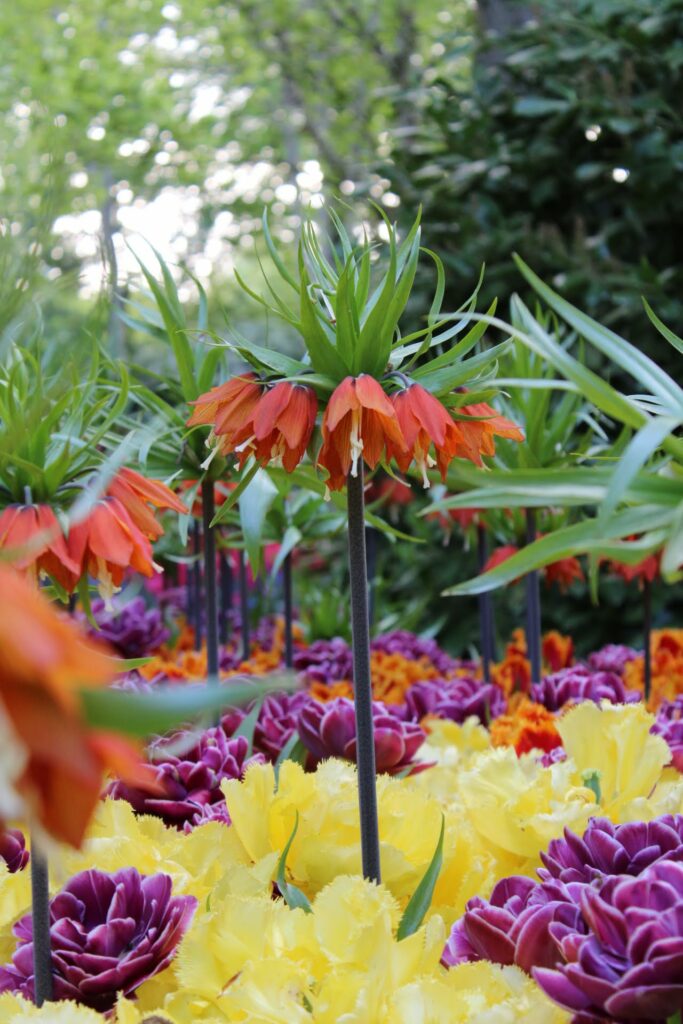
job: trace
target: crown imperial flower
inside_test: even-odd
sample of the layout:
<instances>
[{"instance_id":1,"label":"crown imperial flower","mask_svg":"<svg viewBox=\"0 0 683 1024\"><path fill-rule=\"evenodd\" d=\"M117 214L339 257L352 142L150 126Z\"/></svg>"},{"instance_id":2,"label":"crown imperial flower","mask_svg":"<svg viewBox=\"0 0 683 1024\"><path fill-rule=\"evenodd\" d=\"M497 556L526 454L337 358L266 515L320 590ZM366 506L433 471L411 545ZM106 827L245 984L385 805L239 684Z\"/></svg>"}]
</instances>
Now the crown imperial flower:
<instances>
[{"instance_id":1,"label":"crown imperial flower","mask_svg":"<svg viewBox=\"0 0 683 1024\"><path fill-rule=\"evenodd\" d=\"M167 967L192 919L198 901L192 896L172 896L171 878L164 874L143 877L132 867L110 874L96 870L87 870L75 876L50 902L50 929L54 1000L74 1000L101 1012L107 1012L114 1007L119 993L129 996L144 982ZM17 992L30 999L34 998L32 918L30 914L23 917L12 929L19 942L10 964L0 968L0 990Z\"/></svg>"},{"instance_id":2,"label":"crown imperial flower","mask_svg":"<svg viewBox=\"0 0 683 1024\"><path fill-rule=\"evenodd\" d=\"M0 514L0 549L8 553L11 563L17 570L26 572L36 578L43 574L52 578L67 591L72 591L80 575L80 566L70 553L60 524L52 508L44 504L16 505L7 506Z\"/></svg>"}]
</instances>

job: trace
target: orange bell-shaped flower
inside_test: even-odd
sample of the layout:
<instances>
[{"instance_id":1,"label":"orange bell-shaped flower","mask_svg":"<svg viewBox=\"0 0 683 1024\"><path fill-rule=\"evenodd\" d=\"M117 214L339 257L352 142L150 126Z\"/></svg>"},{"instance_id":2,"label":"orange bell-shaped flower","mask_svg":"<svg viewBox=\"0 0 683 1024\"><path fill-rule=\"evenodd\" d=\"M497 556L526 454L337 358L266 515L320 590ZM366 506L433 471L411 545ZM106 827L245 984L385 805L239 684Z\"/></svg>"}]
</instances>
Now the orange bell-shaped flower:
<instances>
[{"instance_id":1,"label":"orange bell-shaped flower","mask_svg":"<svg viewBox=\"0 0 683 1024\"><path fill-rule=\"evenodd\" d=\"M39 575L48 575L67 591L72 590L80 575L79 565L70 554L58 519L50 506L42 504L15 504L7 507L0 515L0 549L7 553L10 563L17 569L25 572L37 579Z\"/></svg>"},{"instance_id":2,"label":"orange bell-shaped flower","mask_svg":"<svg viewBox=\"0 0 683 1024\"><path fill-rule=\"evenodd\" d=\"M401 470L405 473L413 459L420 470L425 488L430 486L427 469L437 465L444 481L448 466L461 446L461 434L458 426L442 403L419 384L414 383L398 392L391 398L401 430L407 444L407 450L391 452ZM429 453L433 444L436 455L436 460Z\"/></svg>"},{"instance_id":3,"label":"orange bell-shaped flower","mask_svg":"<svg viewBox=\"0 0 683 1024\"><path fill-rule=\"evenodd\" d=\"M347 376L332 394L324 413L322 425L323 443L317 463L328 471L327 486L332 490L342 489L349 474L357 475L358 463L361 458L374 470L387 448L394 452L406 452L407 445L399 424L394 407L377 380L365 373L355 377Z\"/></svg>"},{"instance_id":4,"label":"orange bell-shaped flower","mask_svg":"<svg viewBox=\"0 0 683 1024\"><path fill-rule=\"evenodd\" d=\"M164 533L163 529L156 519L150 505L157 509L167 509L186 514L188 510L181 500L161 481L148 479L134 470L124 467L116 475L107 489L107 494L118 499L128 512L135 525L152 541L158 540Z\"/></svg>"}]
</instances>

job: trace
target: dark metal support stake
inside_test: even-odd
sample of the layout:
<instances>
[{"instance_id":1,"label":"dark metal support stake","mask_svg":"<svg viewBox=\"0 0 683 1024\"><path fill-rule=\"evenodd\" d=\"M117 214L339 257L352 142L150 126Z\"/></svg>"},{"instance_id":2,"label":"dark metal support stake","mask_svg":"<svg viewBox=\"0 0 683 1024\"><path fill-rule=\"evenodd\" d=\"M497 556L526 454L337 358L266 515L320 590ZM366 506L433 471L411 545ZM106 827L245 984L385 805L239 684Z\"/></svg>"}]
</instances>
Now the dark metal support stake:
<instances>
[{"instance_id":1,"label":"dark metal support stake","mask_svg":"<svg viewBox=\"0 0 683 1024\"><path fill-rule=\"evenodd\" d=\"M479 605L480 635L483 682L489 683L491 678L491 665L495 660L495 633L493 599L493 594L489 591L479 595L478 601ZM488 540L485 527L481 523L477 527L477 535L478 569L481 574L488 559Z\"/></svg>"},{"instance_id":2,"label":"dark metal support stake","mask_svg":"<svg viewBox=\"0 0 683 1024\"><path fill-rule=\"evenodd\" d=\"M229 638L230 624L230 616L233 605L233 591L234 587L232 566L229 554L223 550L219 553L219 576L220 598L221 605L219 623L219 639L221 644L227 644Z\"/></svg>"},{"instance_id":3,"label":"dark metal support stake","mask_svg":"<svg viewBox=\"0 0 683 1024\"><path fill-rule=\"evenodd\" d=\"M357 476L348 475L347 486L350 592L356 727L357 761L362 862L363 875L370 880L380 883L380 858L376 782L376 774L370 662L370 649L367 570L365 542L363 465L361 461Z\"/></svg>"},{"instance_id":4,"label":"dark metal support stake","mask_svg":"<svg viewBox=\"0 0 683 1024\"><path fill-rule=\"evenodd\" d=\"M30 861L32 902L33 960L35 995L35 1003L39 1008L44 1002L52 1000L53 986L51 954L48 863L34 837L31 844L31 857Z\"/></svg>"},{"instance_id":5,"label":"dark metal support stake","mask_svg":"<svg viewBox=\"0 0 683 1024\"><path fill-rule=\"evenodd\" d=\"M202 644L202 627L203 623L202 616L201 585L201 533L199 521L195 519L192 528L194 561L191 568L190 583L192 594L191 606L192 620L195 636L195 650L201 650Z\"/></svg>"},{"instance_id":6,"label":"dark metal support stake","mask_svg":"<svg viewBox=\"0 0 683 1024\"><path fill-rule=\"evenodd\" d=\"M527 603L527 649L531 665L531 683L540 682L542 669L541 650L541 617L540 594L540 578L538 570L531 570L525 578ZM536 539L536 513L534 508L527 508L525 512L526 522L526 545L533 543Z\"/></svg>"},{"instance_id":7,"label":"dark metal support stake","mask_svg":"<svg viewBox=\"0 0 683 1024\"><path fill-rule=\"evenodd\" d=\"M643 633L644 655L644 699L646 704L650 697L652 676L651 659L652 608L652 584L650 580L644 578L642 591L643 599Z\"/></svg>"},{"instance_id":8,"label":"dark metal support stake","mask_svg":"<svg viewBox=\"0 0 683 1024\"><path fill-rule=\"evenodd\" d=\"M219 659L218 632L218 614L216 566L216 546L214 529L211 525L215 512L214 487L213 481L205 480L201 484L204 551L204 591L206 614L207 646L207 668L208 676L214 683L218 683Z\"/></svg>"},{"instance_id":9,"label":"dark metal support stake","mask_svg":"<svg viewBox=\"0 0 683 1024\"><path fill-rule=\"evenodd\" d=\"M242 654L243 660L248 660L250 656L250 636L249 613L249 601L247 575L247 562L245 549L241 549L239 560L240 615L241 622Z\"/></svg>"},{"instance_id":10,"label":"dark metal support stake","mask_svg":"<svg viewBox=\"0 0 683 1024\"><path fill-rule=\"evenodd\" d=\"M293 668L293 597L292 574L292 555L290 551L285 557L283 564L283 587L284 621L285 663L287 668Z\"/></svg>"}]
</instances>

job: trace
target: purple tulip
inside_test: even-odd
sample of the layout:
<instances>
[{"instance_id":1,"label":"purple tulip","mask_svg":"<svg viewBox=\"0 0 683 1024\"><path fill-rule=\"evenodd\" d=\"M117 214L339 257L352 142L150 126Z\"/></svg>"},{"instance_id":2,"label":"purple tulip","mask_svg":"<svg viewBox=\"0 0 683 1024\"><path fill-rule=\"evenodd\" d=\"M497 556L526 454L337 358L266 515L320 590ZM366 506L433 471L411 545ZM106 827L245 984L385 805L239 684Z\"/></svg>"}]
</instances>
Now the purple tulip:
<instances>
[{"instance_id":1,"label":"purple tulip","mask_svg":"<svg viewBox=\"0 0 683 1024\"><path fill-rule=\"evenodd\" d=\"M205 804L198 810L190 821L186 821L183 827L183 833L191 833L196 827L212 822L218 822L227 826L231 825L231 820L225 800L210 804Z\"/></svg>"},{"instance_id":2,"label":"purple tulip","mask_svg":"<svg viewBox=\"0 0 683 1024\"><path fill-rule=\"evenodd\" d=\"M588 700L598 703L606 699L613 703L632 703L641 700L639 692L626 689L620 676L612 672L592 671L584 666L573 666L544 677L541 682L531 686L531 700L544 705L549 711L557 711L569 703L577 703Z\"/></svg>"},{"instance_id":3,"label":"purple tulip","mask_svg":"<svg viewBox=\"0 0 683 1024\"><path fill-rule=\"evenodd\" d=\"M588 664L593 671L613 672L623 677L625 665L640 656L641 652L625 645L609 644L588 656Z\"/></svg>"},{"instance_id":4,"label":"purple tulip","mask_svg":"<svg viewBox=\"0 0 683 1024\"><path fill-rule=\"evenodd\" d=\"M563 762L568 758L565 750L562 746L558 746L549 751L544 753L536 759L542 767L550 767L554 764Z\"/></svg>"},{"instance_id":5,"label":"purple tulip","mask_svg":"<svg viewBox=\"0 0 683 1024\"><path fill-rule=\"evenodd\" d=\"M106 641L118 651L122 657L129 658L144 657L158 649L170 636L169 630L164 627L158 608L148 608L143 597L137 597L128 603L109 612L105 608L104 602L100 600L93 602L92 610L99 627L99 630L88 629L91 636ZM85 616L79 615L85 625L88 625Z\"/></svg>"},{"instance_id":6,"label":"purple tulip","mask_svg":"<svg viewBox=\"0 0 683 1024\"><path fill-rule=\"evenodd\" d=\"M131 786L119 780L112 783L106 792L113 798L127 800L137 813L154 815L163 819L166 824L180 828L188 821L193 823L196 815L206 805L222 802L224 798L220 786L222 779L241 779L249 765L266 761L261 753L248 757L248 740L243 736L228 738L220 726L205 730L198 739L191 733L179 733L169 739L160 740L151 746L150 755L153 764L156 789Z\"/></svg>"},{"instance_id":7,"label":"purple tulip","mask_svg":"<svg viewBox=\"0 0 683 1024\"><path fill-rule=\"evenodd\" d=\"M275 762L283 749L297 729L300 711L315 701L305 692L281 693L268 695L264 700L254 729L254 749L263 753L269 761Z\"/></svg>"},{"instance_id":8,"label":"purple tulip","mask_svg":"<svg viewBox=\"0 0 683 1024\"><path fill-rule=\"evenodd\" d=\"M339 757L356 762L356 732L354 703L346 698L336 698L325 704L312 701L300 711L298 727L301 740L317 762L332 757ZM413 761L414 756L426 737L425 732L414 723L401 721L397 716L390 713L381 702L372 702L374 728L376 768L379 773L397 774L409 770L413 773L427 767L427 763L417 763Z\"/></svg>"},{"instance_id":9,"label":"purple tulip","mask_svg":"<svg viewBox=\"0 0 683 1024\"><path fill-rule=\"evenodd\" d=\"M553 967L559 960L557 949L549 939L548 928L552 922L559 921L579 931L582 925L578 903L583 886L575 883L565 884L557 880L542 885L524 876L511 876L502 880L494 887L489 900L474 897L468 901L465 914L454 924L442 956L442 962L448 966L485 959L504 965L515 964L528 972L536 965Z\"/></svg>"},{"instance_id":10,"label":"purple tulip","mask_svg":"<svg viewBox=\"0 0 683 1024\"><path fill-rule=\"evenodd\" d=\"M167 967L192 919L198 902L191 896L172 896L172 882L168 875L141 876L134 868L126 868L111 874L92 869L76 875L50 902L51 939L54 1000L75 1000L102 1013L112 1009L119 993L129 996L143 983ZM26 914L12 929L19 942L10 964L0 968L0 992L12 991L34 1000L32 915Z\"/></svg>"},{"instance_id":11,"label":"purple tulip","mask_svg":"<svg viewBox=\"0 0 683 1024\"><path fill-rule=\"evenodd\" d=\"M454 924L441 960L447 966L484 959L505 965L515 964L530 973L534 967L553 968L562 963L562 953L552 937L554 927L567 927L576 935L588 934L589 926L583 915L583 894L588 889L599 890L613 878L640 877L656 862L683 862L683 816L665 815L651 822L636 822L615 826L606 818L592 818L582 838L565 828L564 838L551 841L547 853L540 854L545 867L537 869L541 882L522 876L506 877L495 886L488 901L477 896L468 901L464 915Z\"/></svg>"},{"instance_id":12,"label":"purple tulip","mask_svg":"<svg viewBox=\"0 0 683 1024\"><path fill-rule=\"evenodd\" d=\"M321 682L327 684L344 679L351 680L353 673L353 662L351 648L343 639L337 637L330 640L319 640L314 642L308 647L294 652L293 666L296 671L303 673L306 683Z\"/></svg>"},{"instance_id":13,"label":"purple tulip","mask_svg":"<svg viewBox=\"0 0 683 1024\"><path fill-rule=\"evenodd\" d=\"M665 701L657 711L656 720L650 731L655 734L660 735L667 743L671 751L671 763L679 772L683 773L683 695L679 695L672 701Z\"/></svg>"},{"instance_id":14,"label":"purple tulip","mask_svg":"<svg viewBox=\"0 0 683 1024\"><path fill-rule=\"evenodd\" d=\"M584 1024L612 1021L665 1022L683 1009L683 863L660 859L637 877L617 876L607 879L599 891L588 885L581 892L580 907L585 930L577 931L570 922L555 921L549 925L549 932L563 960L553 969L537 966L533 971L534 979L554 1001L578 1015L574 1019Z\"/></svg>"},{"instance_id":15,"label":"purple tulip","mask_svg":"<svg viewBox=\"0 0 683 1024\"><path fill-rule=\"evenodd\" d=\"M9 872L14 873L25 868L29 860L29 852L26 848L24 835L19 829L4 829L0 828L0 861L4 861Z\"/></svg>"},{"instance_id":16,"label":"purple tulip","mask_svg":"<svg viewBox=\"0 0 683 1024\"><path fill-rule=\"evenodd\" d=\"M551 840L547 852L540 854L544 867L537 870L541 880L558 879L565 883L576 882L591 883L612 875L638 875L649 865L662 858L683 860L683 815L665 815L648 822L634 822L617 825L605 818L597 817L591 819L582 838L566 828L563 838Z\"/></svg>"},{"instance_id":17,"label":"purple tulip","mask_svg":"<svg viewBox=\"0 0 683 1024\"><path fill-rule=\"evenodd\" d=\"M461 724L470 716L476 716L485 724L506 711L506 699L501 689L496 685L484 683L471 677L461 677L451 680L430 680L413 684L407 691L402 713L406 720L419 722L423 717L430 714Z\"/></svg>"}]
</instances>

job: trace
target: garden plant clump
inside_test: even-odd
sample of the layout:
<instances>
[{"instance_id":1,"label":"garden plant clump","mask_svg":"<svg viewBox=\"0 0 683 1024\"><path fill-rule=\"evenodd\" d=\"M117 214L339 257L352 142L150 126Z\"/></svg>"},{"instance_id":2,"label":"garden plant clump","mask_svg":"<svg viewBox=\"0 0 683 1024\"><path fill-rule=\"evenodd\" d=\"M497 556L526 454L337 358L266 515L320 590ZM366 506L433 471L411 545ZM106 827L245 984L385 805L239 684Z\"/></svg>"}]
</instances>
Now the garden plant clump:
<instances>
[{"instance_id":1,"label":"garden plant clump","mask_svg":"<svg viewBox=\"0 0 683 1024\"><path fill-rule=\"evenodd\" d=\"M611 5L585 0L583 35L565 11L542 43L523 3L501 23L496 4L449 11L306 9L306 28L253 0L228 16L222 4L153 4L112 65L103 43L75 64L119 83L120 63L131 70L110 110L93 113L80 137L69 119L37 101L38 67L33 69L7 122L26 121L17 131L16 163L54 173L54 203L100 199L99 227L108 277L92 319L79 321L71 347L60 336L63 297L38 295L63 273L64 248L37 240L56 231L56 211L32 210L29 245L20 219L0 231L0 1024L681 1024L683 1020L683 355L663 244L626 273L629 225L649 223L645 209L612 235L605 227L595 243L606 284L587 286L588 245L569 284L547 270L559 240L541 221L553 211L566 243L571 211L557 211L550 185L508 232L555 239L555 246L536 259L497 253L493 283L516 281L517 290L494 298L485 272L455 298L466 276L438 217L459 181L463 227L476 219L501 231L497 179L529 171L518 150L528 119L562 117L568 132L599 66L611 84L625 47L634 75L617 114L596 104L583 145L632 136L646 166L667 148L638 103L648 41L667 35L675 1L656 16L630 11L625 28L610 34ZM139 191L182 189L198 220L185 236L186 264L136 243L123 254L117 221ZM495 175L487 157L465 166L454 147L445 158L437 140L462 136L483 147L472 118L488 97L505 166ZM214 137L241 111L255 135L280 122L281 103L296 116L283 135L287 158L279 161L267 129L257 155L243 130L232 146L207 148L207 117ZM90 15L66 4L46 20L43 42L57 63ZM227 306L211 289L194 245L220 253L221 232L233 241ZM351 90L337 62L349 38L361 39L372 100ZM238 78L246 48L275 108ZM233 91L223 92L224 17L233 25ZM330 67L315 74L301 40L314 31ZM441 106L469 75L460 122ZM633 280L652 285L632 334ZM99 12L113 43L128 15ZM338 138L309 100L314 79ZM616 278L629 294L610 314L608 296ZM19 23L4 14L8 37L29 44ZM607 152L579 178L593 189ZM523 91L540 87L532 68L546 69L548 96ZM197 67L215 67L217 100ZM363 176L364 159L397 177ZM252 216L255 179L266 211ZM471 179L487 178L476 210ZM553 0L537 5L541 20L557 13ZM504 141L510 109L523 121ZM305 138L323 163L297 150Z\"/></svg>"}]
</instances>

